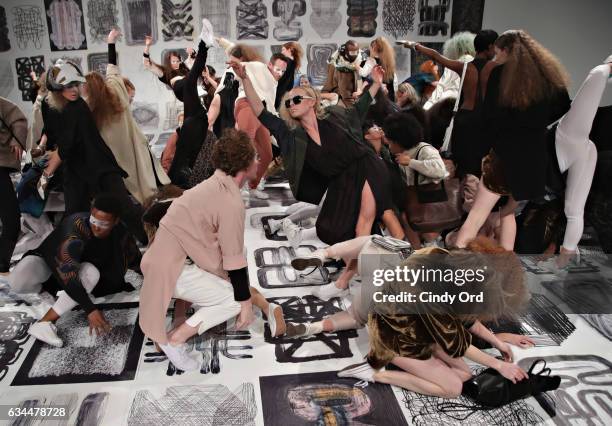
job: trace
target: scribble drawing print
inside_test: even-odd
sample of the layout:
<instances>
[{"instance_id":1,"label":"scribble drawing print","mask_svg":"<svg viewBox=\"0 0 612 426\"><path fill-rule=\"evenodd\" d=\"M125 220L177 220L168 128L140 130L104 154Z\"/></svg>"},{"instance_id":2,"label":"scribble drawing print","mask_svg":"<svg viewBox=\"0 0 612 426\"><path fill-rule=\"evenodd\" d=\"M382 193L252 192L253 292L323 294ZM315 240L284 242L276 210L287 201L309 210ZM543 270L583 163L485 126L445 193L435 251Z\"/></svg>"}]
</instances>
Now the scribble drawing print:
<instances>
[{"instance_id":1,"label":"scribble drawing print","mask_svg":"<svg viewBox=\"0 0 612 426\"><path fill-rule=\"evenodd\" d=\"M36 321L25 312L15 311L11 312L0 312L0 381L5 377L9 370L9 366L15 363L17 359L21 356L23 350L22 346L26 343L29 337L27 333L30 324Z\"/></svg>"},{"instance_id":2,"label":"scribble drawing print","mask_svg":"<svg viewBox=\"0 0 612 426\"><path fill-rule=\"evenodd\" d=\"M347 24L349 28L347 33L351 37L372 37L376 32L377 25L376 21L378 4L378 0L347 0L347 13L348 17Z\"/></svg>"},{"instance_id":3,"label":"scribble drawing print","mask_svg":"<svg viewBox=\"0 0 612 426\"><path fill-rule=\"evenodd\" d=\"M318 86L326 84L328 66L327 61L333 53L338 47L336 44L307 44L307 54L308 60L307 71L312 80L312 84Z\"/></svg>"},{"instance_id":4,"label":"scribble drawing print","mask_svg":"<svg viewBox=\"0 0 612 426\"><path fill-rule=\"evenodd\" d=\"M101 425L109 395L108 391L107 392L93 393L87 395L83 400L80 406L76 421L76 425L94 426Z\"/></svg>"},{"instance_id":5,"label":"scribble drawing print","mask_svg":"<svg viewBox=\"0 0 612 426\"><path fill-rule=\"evenodd\" d=\"M384 0L382 16L383 20L383 30L394 38L398 38L406 36L408 33L414 31L414 21L416 13L416 0Z\"/></svg>"},{"instance_id":6,"label":"scribble drawing print","mask_svg":"<svg viewBox=\"0 0 612 426\"><path fill-rule=\"evenodd\" d=\"M310 16L310 22L312 27L322 39L327 39L332 37L332 36L342 23L342 16L338 9L340 6L340 0L312 0L310 4L312 8L312 12Z\"/></svg>"},{"instance_id":7,"label":"scribble drawing print","mask_svg":"<svg viewBox=\"0 0 612 426\"><path fill-rule=\"evenodd\" d=\"M83 20L83 13L80 0L45 0L49 29L49 35L52 51L63 50L87 49Z\"/></svg>"},{"instance_id":8,"label":"scribble drawing print","mask_svg":"<svg viewBox=\"0 0 612 426\"><path fill-rule=\"evenodd\" d=\"M90 72L97 72L105 76L108 63L108 53L93 53L88 55L87 56L87 62L88 68Z\"/></svg>"},{"instance_id":9,"label":"scribble drawing print","mask_svg":"<svg viewBox=\"0 0 612 426\"><path fill-rule=\"evenodd\" d=\"M301 23L295 19L299 16L303 16L306 12L306 4L305 0L274 0L273 5L273 16L281 18L281 21L275 23L275 27L273 31L274 38L279 41L298 40L303 34Z\"/></svg>"},{"instance_id":10,"label":"scribble drawing print","mask_svg":"<svg viewBox=\"0 0 612 426\"><path fill-rule=\"evenodd\" d=\"M89 33L91 37L90 40L99 43L106 43L106 38L111 29L118 26L118 10L116 4L116 0L90 0L87 5L87 14L89 22Z\"/></svg>"},{"instance_id":11,"label":"scribble drawing print","mask_svg":"<svg viewBox=\"0 0 612 426\"><path fill-rule=\"evenodd\" d=\"M595 355L552 355L554 356L535 357L522 359L517 363L523 368L529 368L536 359L543 358L554 375L559 375L561 379L561 384L558 389L538 395L536 399L542 408L552 417L552 421L557 425L569 426L577 424L596 425L612 425L612 363L608 360Z\"/></svg>"},{"instance_id":12,"label":"scribble drawing print","mask_svg":"<svg viewBox=\"0 0 612 426\"><path fill-rule=\"evenodd\" d=\"M440 34L447 37L449 26L446 22L446 15L451 9L451 0L419 0L419 12L420 22L418 26L419 35L424 36L435 36Z\"/></svg>"},{"instance_id":13,"label":"scribble drawing print","mask_svg":"<svg viewBox=\"0 0 612 426\"><path fill-rule=\"evenodd\" d=\"M122 0L122 4L124 20L126 43L128 45L144 44L145 36L149 35L152 36L154 44L157 40L157 27L156 4L155 0Z\"/></svg>"},{"instance_id":14,"label":"scribble drawing print","mask_svg":"<svg viewBox=\"0 0 612 426\"><path fill-rule=\"evenodd\" d=\"M27 6L17 6L12 8L13 18L13 22L12 26L14 36L17 40L17 44L20 49L24 49L28 48L30 41L34 48L40 49L42 46L42 39L45 29L42 17L41 8L37 6Z\"/></svg>"},{"instance_id":15,"label":"scribble drawing print","mask_svg":"<svg viewBox=\"0 0 612 426\"><path fill-rule=\"evenodd\" d=\"M42 56L24 57L16 58L15 63L18 82L18 88L22 93L22 101L29 101L30 90L33 82L29 72L33 71L38 75L42 74L45 70L44 61L44 57Z\"/></svg>"},{"instance_id":16,"label":"scribble drawing print","mask_svg":"<svg viewBox=\"0 0 612 426\"><path fill-rule=\"evenodd\" d=\"M236 9L238 39L267 39L269 27L267 20L267 8L262 0L239 0L239 4Z\"/></svg>"},{"instance_id":17,"label":"scribble drawing print","mask_svg":"<svg viewBox=\"0 0 612 426\"><path fill-rule=\"evenodd\" d=\"M238 425L254 426L257 409L255 399L254 386L250 383L244 383L231 392L226 386L217 384L213 385L176 386L168 387L163 395L156 397L148 390L139 391L134 398L130 409L127 422L128 426L143 426L172 424L189 426L194 425Z\"/></svg>"},{"instance_id":18,"label":"scribble drawing print","mask_svg":"<svg viewBox=\"0 0 612 426\"><path fill-rule=\"evenodd\" d=\"M162 0L162 34L164 41L177 40L193 40L193 33L194 29L193 25L192 4L191 0Z\"/></svg>"},{"instance_id":19,"label":"scribble drawing print","mask_svg":"<svg viewBox=\"0 0 612 426\"><path fill-rule=\"evenodd\" d=\"M210 20L216 35L227 38L230 38L230 2L226 0L201 0L200 5L201 17L205 17Z\"/></svg>"},{"instance_id":20,"label":"scribble drawing print","mask_svg":"<svg viewBox=\"0 0 612 426\"><path fill-rule=\"evenodd\" d=\"M53 424L59 426L63 426L68 424L68 420L72 415L76 409L78 400L78 393L72 393L55 395L50 397L42 396L31 397L21 401L15 405L24 410L59 407L65 407L66 418L62 420L49 420L49 417L39 418L35 416L31 417L22 417L13 421L10 426L28 426ZM97 425L90 423L76 423L81 425L92 426Z\"/></svg>"},{"instance_id":21,"label":"scribble drawing print","mask_svg":"<svg viewBox=\"0 0 612 426\"><path fill-rule=\"evenodd\" d=\"M601 334L608 339L612 341L612 314L585 314L581 317L586 321Z\"/></svg>"},{"instance_id":22,"label":"scribble drawing print","mask_svg":"<svg viewBox=\"0 0 612 426\"><path fill-rule=\"evenodd\" d=\"M9 37L8 39L8 34L7 19L6 12L4 7L0 6L0 52L4 52L10 50L11 47Z\"/></svg>"},{"instance_id":23,"label":"scribble drawing print","mask_svg":"<svg viewBox=\"0 0 612 426\"><path fill-rule=\"evenodd\" d=\"M320 334L299 339L289 338L282 336L273 338L267 324L264 335L266 342L275 344L275 352L276 360L281 363L290 363L307 362L326 359L348 358L353 356L350 348L349 339L358 337L357 330L350 330ZM319 321L345 309L341 298L335 298L325 301L311 295L300 297L280 297L267 299L269 302L279 304L282 308L286 322L300 323Z\"/></svg>"},{"instance_id":24,"label":"scribble drawing print","mask_svg":"<svg viewBox=\"0 0 612 426\"><path fill-rule=\"evenodd\" d=\"M132 114L135 120L140 127L151 129L157 129L159 124L159 117L158 106L156 103L142 102L133 102L132 107Z\"/></svg>"},{"instance_id":25,"label":"scribble drawing print","mask_svg":"<svg viewBox=\"0 0 612 426\"><path fill-rule=\"evenodd\" d=\"M9 96L14 87L13 76L11 65L9 61L1 60L0 63L0 96L5 97ZM0 306L2 306L1 297L0 295Z\"/></svg>"}]
</instances>

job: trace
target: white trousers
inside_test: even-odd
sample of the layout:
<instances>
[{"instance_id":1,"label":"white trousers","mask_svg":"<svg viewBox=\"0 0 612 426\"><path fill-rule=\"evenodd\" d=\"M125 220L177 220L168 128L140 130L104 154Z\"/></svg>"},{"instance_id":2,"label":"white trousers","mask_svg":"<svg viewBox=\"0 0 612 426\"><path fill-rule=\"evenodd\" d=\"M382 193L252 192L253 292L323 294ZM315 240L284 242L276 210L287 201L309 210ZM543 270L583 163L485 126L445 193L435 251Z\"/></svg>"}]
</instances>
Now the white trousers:
<instances>
[{"instance_id":1,"label":"white trousers","mask_svg":"<svg viewBox=\"0 0 612 426\"><path fill-rule=\"evenodd\" d=\"M239 314L241 308L240 303L235 301L232 284L213 274L201 269L196 265L185 265L177 282L173 297L192 303L196 311L186 322L189 326L198 328L198 334L202 334L207 330Z\"/></svg>"},{"instance_id":2,"label":"white trousers","mask_svg":"<svg viewBox=\"0 0 612 426\"><path fill-rule=\"evenodd\" d=\"M559 122L556 132L555 147L559 165L561 172L568 172L566 184L564 212L567 218L567 224L564 237L563 246L566 250L575 251L582 236L584 223L583 218L585 205L591 185L597 160L597 151L595 145L589 139L592 124L610 74L610 65L604 64L592 69L580 88L572 102L570 109Z\"/></svg>"}]
</instances>

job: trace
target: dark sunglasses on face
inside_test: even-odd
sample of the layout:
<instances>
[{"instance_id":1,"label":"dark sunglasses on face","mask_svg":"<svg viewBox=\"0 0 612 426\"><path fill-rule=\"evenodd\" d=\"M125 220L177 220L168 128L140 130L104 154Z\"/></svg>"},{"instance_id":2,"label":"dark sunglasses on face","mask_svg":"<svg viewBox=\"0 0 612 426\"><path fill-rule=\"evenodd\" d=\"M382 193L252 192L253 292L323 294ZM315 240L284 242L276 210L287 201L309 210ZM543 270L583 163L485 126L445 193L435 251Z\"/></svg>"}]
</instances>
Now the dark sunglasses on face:
<instances>
[{"instance_id":1,"label":"dark sunglasses on face","mask_svg":"<svg viewBox=\"0 0 612 426\"><path fill-rule=\"evenodd\" d=\"M313 97L307 96L298 95L296 96L295 96L286 100L285 101L285 106L286 108L290 108L292 101L294 105L299 105L303 99L314 99Z\"/></svg>"}]
</instances>

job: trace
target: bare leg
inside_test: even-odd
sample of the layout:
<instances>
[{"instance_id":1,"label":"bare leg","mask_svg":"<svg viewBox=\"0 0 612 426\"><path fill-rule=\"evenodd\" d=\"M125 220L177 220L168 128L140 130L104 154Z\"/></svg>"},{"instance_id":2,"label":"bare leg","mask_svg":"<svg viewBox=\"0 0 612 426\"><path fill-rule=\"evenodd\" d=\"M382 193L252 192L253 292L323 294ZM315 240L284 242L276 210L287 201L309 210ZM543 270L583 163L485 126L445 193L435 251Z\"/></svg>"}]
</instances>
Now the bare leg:
<instances>
[{"instance_id":1,"label":"bare leg","mask_svg":"<svg viewBox=\"0 0 612 426\"><path fill-rule=\"evenodd\" d=\"M513 252L516 235L516 221L514 212L518 204L511 196L508 202L502 209L500 213L501 218L500 220L501 224L499 234L499 244L505 249Z\"/></svg>"},{"instance_id":2,"label":"bare leg","mask_svg":"<svg viewBox=\"0 0 612 426\"><path fill-rule=\"evenodd\" d=\"M173 328L175 328L179 326L186 321L186 312L193 303L179 299L175 299L174 312L172 324Z\"/></svg>"},{"instance_id":3,"label":"bare leg","mask_svg":"<svg viewBox=\"0 0 612 426\"><path fill-rule=\"evenodd\" d=\"M355 232L356 236L363 236L370 235L376 214L376 202L368 182L366 181L362 189L360 210Z\"/></svg>"},{"instance_id":4,"label":"bare leg","mask_svg":"<svg viewBox=\"0 0 612 426\"><path fill-rule=\"evenodd\" d=\"M392 236L395 238L402 239L402 241L405 237L405 234L401 224L394 211L390 209L383 212L382 220Z\"/></svg>"},{"instance_id":5,"label":"bare leg","mask_svg":"<svg viewBox=\"0 0 612 426\"><path fill-rule=\"evenodd\" d=\"M402 214L404 221L404 229L408 240L414 249L417 250L421 248L421 243L419 234L411 228L406 217L406 212L402 213Z\"/></svg>"},{"instance_id":6,"label":"bare leg","mask_svg":"<svg viewBox=\"0 0 612 426\"><path fill-rule=\"evenodd\" d=\"M257 306L260 309L267 315L268 315L270 303L266 299L258 290L253 287L250 287L251 298L253 305ZM283 314L282 308L279 307L275 309L274 314L276 321L277 326L276 333L274 337L279 336L285 334L286 330L286 325Z\"/></svg>"},{"instance_id":7,"label":"bare leg","mask_svg":"<svg viewBox=\"0 0 612 426\"><path fill-rule=\"evenodd\" d=\"M59 315L52 309L54 308L50 308L47 312L39 321L41 322L50 321L48 322L53 322L57 321L58 318L59 320Z\"/></svg>"},{"instance_id":8,"label":"bare leg","mask_svg":"<svg viewBox=\"0 0 612 426\"><path fill-rule=\"evenodd\" d=\"M480 229L484 224L491 211L499 199L500 195L492 192L486 188L481 180L479 185L474 204L469 213L468 217L460 229L456 241L456 246L462 248L466 246L469 241L476 237Z\"/></svg>"}]
</instances>

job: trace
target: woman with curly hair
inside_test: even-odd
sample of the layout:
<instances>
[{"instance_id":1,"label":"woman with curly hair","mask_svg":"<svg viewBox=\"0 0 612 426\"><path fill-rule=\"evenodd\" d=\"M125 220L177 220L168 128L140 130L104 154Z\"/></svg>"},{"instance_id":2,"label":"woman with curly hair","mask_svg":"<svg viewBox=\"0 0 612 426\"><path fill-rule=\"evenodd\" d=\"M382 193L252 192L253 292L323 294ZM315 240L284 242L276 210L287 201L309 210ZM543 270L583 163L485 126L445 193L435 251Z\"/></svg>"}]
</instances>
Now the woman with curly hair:
<instances>
[{"instance_id":1,"label":"woman with curly hair","mask_svg":"<svg viewBox=\"0 0 612 426\"><path fill-rule=\"evenodd\" d=\"M491 152L482 160L482 177L472 209L457 236L456 245L462 248L475 237L490 213L502 196L508 196L509 200L500 210L500 244L508 250L513 250L516 231L516 225L514 213L518 201L535 199L545 195L546 165L549 158L546 146L547 126L558 119L568 110L570 102L567 91L568 79L565 69L553 54L522 30L510 30L502 34L495 43L496 61L501 64L493 69L490 74L483 106L485 136L492 144Z\"/></svg>"}]
</instances>

